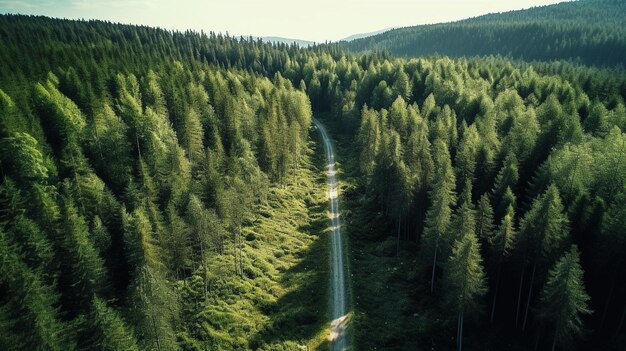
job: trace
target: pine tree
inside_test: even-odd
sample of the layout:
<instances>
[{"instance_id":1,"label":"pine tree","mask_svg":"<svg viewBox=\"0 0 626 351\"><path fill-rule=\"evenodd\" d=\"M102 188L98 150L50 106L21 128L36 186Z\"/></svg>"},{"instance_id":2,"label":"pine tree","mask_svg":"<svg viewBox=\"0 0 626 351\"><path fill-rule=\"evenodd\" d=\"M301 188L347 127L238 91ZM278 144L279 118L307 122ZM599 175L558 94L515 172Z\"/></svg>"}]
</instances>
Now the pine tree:
<instances>
[{"instance_id":1,"label":"pine tree","mask_svg":"<svg viewBox=\"0 0 626 351\"><path fill-rule=\"evenodd\" d=\"M476 235L480 242L486 244L489 239L493 234L494 228L493 209L490 203L489 198L487 194L483 194L480 199L476 211Z\"/></svg>"},{"instance_id":2,"label":"pine tree","mask_svg":"<svg viewBox=\"0 0 626 351\"><path fill-rule=\"evenodd\" d=\"M551 185L545 192L535 199L531 207L522 220L520 226L519 245L526 259L532 261L532 271L531 278L522 328L525 329L535 280L536 270L540 260L550 262L562 249L568 239L569 229L569 221L564 211L564 207L561 201L557 186ZM520 282L520 297L525 265L522 271L522 279ZM517 317L519 317L519 311L521 299L518 299Z\"/></svg>"},{"instance_id":3,"label":"pine tree","mask_svg":"<svg viewBox=\"0 0 626 351\"><path fill-rule=\"evenodd\" d=\"M190 267L191 256L190 241L189 237L190 235L188 226L185 222L178 214L172 203L171 202L167 209L168 229L169 234L168 238L164 243L164 248L167 253L166 256L169 260L168 266L174 273L177 280L182 278L185 270Z\"/></svg>"},{"instance_id":4,"label":"pine tree","mask_svg":"<svg viewBox=\"0 0 626 351\"><path fill-rule=\"evenodd\" d=\"M371 177L374 171L377 157L381 143L381 135L379 119L380 117L376 111L370 109L365 106L362 111L361 123L357 138L361 146L360 163L361 172L367 177Z\"/></svg>"},{"instance_id":5,"label":"pine tree","mask_svg":"<svg viewBox=\"0 0 626 351\"><path fill-rule=\"evenodd\" d=\"M85 118L74 102L69 99L58 90L58 79L51 72L48 79L45 84L37 83L35 86L35 104L44 124L50 128L47 128L49 141L55 150L59 151L64 146L78 140L82 137L82 132L86 125Z\"/></svg>"},{"instance_id":6,"label":"pine tree","mask_svg":"<svg viewBox=\"0 0 626 351\"><path fill-rule=\"evenodd\" d=\"M474 178L476 167L476 160L478 152L478 148L480 147L480 140L475 125L466 128L463 134L455 159L455 169L459 182L463 182L466 180L473 180Z\"/></svg>"},{"instance_id":7,"label":"pine tree","mask_svg":"<svg viewBox=\"0 0 626 351\"><path fill-rule=\"evenodd\" d=\"M445 276L445 284L448 303L453 307L458 316L457 323L457 350L462 350L463 327L465 314L475 312L479 309L479 303L478 299L486 293L486 289L485 274L482 265L482 260L478 241L472 228L457 240L455 241L451 255L446 265Z\"/></svg>"},{"instance_id":8,"label":"pine tree","mask_svg":"<svg viewBox=\"0 0 626 351\"><path fill-rule=\"evenodd\" d=\"M104 269L104 261L98 254L89 238L90 236L89 229L84 219L79 213L71 200L65 198L62 212L64 220L61 226L62 236L62 254L61 267L63 272L62 277L65 304L74 308L71 313L75 314L87 310L90 303L90 297L94 294L102 293L107 285Z\"/></svg>"},{"instance_id":9,"label":"pine tree","mask_svg":"<svg viewBox=\"0 0 626 351\"><path fill-rule=\"evenodd\" d=\"M176 297L170 283L165 276L159 247L153 237L152 227L143 209L139 208L131 214L122 213L127 260L130 265L132 282L129 287L128 298L133 323L136 327L137 338L143 347L153 348L157 350L178 350L173 329L173 323L177 314L177 306Z\"/></svg>"},{"instance_id":10,"label":"pine tree","mask_svg":"<svg viewBox=\"0 0 626 351\"><path fill-rule=\"evenodd\" d=\"M201 162L204 155L203 135L203 131L199 113L195 108L191 108L185 113L182 128L181 143L187 152L188 157L193 163L198 164Z\"/></svg>"},{"instance_id":11,"label":"pine tree","mask_svg":"<svg viewBox=\"0 0 626 351\"><path fill-rule=\"evenodd\" d=\"M499 229L488 238L488 242L491 250L492 255L497 262L497 266L496 281L490 319L493 324L494 314L495 316L496 304L499 290L502 267L505 257L509 255L515 241L516 230L515 227L515 213L513 207L509 206L505 215L500 224Z\"/></svg>"},{"instance_id":12,"label":"pine tree","mask_svg":"<svg viewBox=\"0 0 626 351\"><path fill-rule=\"evenodd\" d=\"M137 145L135 140L131 143L128 138L128 132L129 128L120 117L118 117L108 103L105 103L102 108L98 108L94 113L93 117L87 128L88 130L87 135L89 151L94 161L94 167L109 186L113 186L117 190L125 186L131 173L131 153L133 149L131 145Z\"/></svg>"},{"instance_id":13,"label":"pine tree","mask_svg":"<svg viewBox=\"0 0 626 351\"><path fill-rule=\"evenodd\" d=\"M204 296L207 297L208 291L208 253L211 243L211 234L221 234L219 233L211 233L212 228L209 219L209 215L197 197L192 195L187 206L187 211L188 221L191 227L191 239L194 245L199 252L202 271L202 276L204 284Z\"/></svg>"},{"instance_id":14,"label":"pine tree","mask_svg":"<svg viewBox=\"0 0 626 351\"><path fill-rule=\"evenodd\" d=\"M15 250L9 243L3 230L0 227L0 256L2 260L0 267L0 286L3 292L0 296L0 347L4 350L50 350L54 351L71 350L75 347L71 339L64 337L65 327L58 318L58 297L53 288L43 283L39 276L24 264Z\"/></svg>"},{"instance_id":15,"label":"pine tree","mask_svg":"<svg viewBox=\"0 0 626 351\"><path fill-rule=\"evenodd\" d=\"M599 238L597 255L601 269L607 273L609 277L611 286L601 319L600 329L602 328L610 309L612 297L617 286L619 287L620 282L626 271L626 244L626 191L623 191L617 195L612 203L604 214ZM626 316L626 306L620 309L621 314L620 321L617 327L618 334L622 330Z\"/></svg>"},{"instance_id":16,"label":"pine tree","mask_svg":"<svg viewBox=\"0 0 626 351\"><path fill-rule=\"evenodd\" d=\"M501 169L496 177L492 192L494 203L497 203L496 209L496 215L498 219L502 218L505 214L509 205L516 207L515 203L510 203L512 194L514 196L512 189L515 189L519 180L519 174L517 160L514 154L511 153L507 156Z\"/></svg>"},{"instance_id":17,"label":"pine tree","mask_svg":"<svg viewBox=\"0 0 626 351\"><path fill-rule=\"evenodd\" d=\"M415 179L416 191L426 190L432 180L434 169L434 164L433 157L431 153L431 144L428 138L429 133L428 129L428 125L424 119L417 114L416 107L412 105L409 108L409 115L415 114L414 120L411 123L412 130L408 138L404 152L405 163Z\"/></svg>"},{"instance_id":18,"label":"pine tree","mask_svg":"<svg viewBox=\"0 0 626 351\"><path fill-rule=\"evenodd\" d=\"M574 337L582 332L583 327L582 316L591 313L588 307L589 296L586 293L583 280L583 270L580 265L579 251L576 246L572 246L571 250L563 255L550 271L548 279L541 293L539 311L539 315L542 319L551 324L554 329L554 336L552 344L552 350L555 350L557 344L566 344L573 341Z\"/></svg>"},{"instance_id":19,"label":"pine tree","mask_svg":"<svg viewBox=\"0 0 626 351\"><path fill-rule=\"evenodd\" d=\"M430 191L431 205L427 212L424 233L423 257L432 258L431 293L434 289L435 273L438 262L442 259L439 255L440 251L447 253L448 249L442 249L446 240L446 233L448 233L451 219L452 207L455 203L455 177L450 163L450 159L446 144L441 140L436 140L433 154L436 156L435 168L436 166L435 181Z\"/></svg>"},{"instance_id":20,"label":"pine tree","mask_svg":"<svg viewBox=\"0 0 626 351\"><path fill-rule=\"evenodd\" d=\"M461 205L454 213L451 221L450 232L448 235L448 240L450 241L450 245L456 241L471 233L475 235L476 226L475 211L471 199L472 185L470 180L466 180L464 190L459 197L458 201Z\"/></svg>"},{"instance_id":21,"label":"pine tree","mask_svg":"<svg viewBox=\"0 0 626 351\"><path fill-rule=\"evenodd\" d=\"M5 138L0 139L0 161L4 175L10 175L20 183L28 181L39 182L46 180L49 174L43 155L39 148L37 140L27 133L17 132Z\"/></svg>"},{"instance_id":22,"label":"pine tree","mask_svg":"<svg viewBox=\"0 0 626 351\"><path fill-rule=\"evenodd\" d=\"M86 340L82 340L88 344L84 346L89 349L107 351L125 350L136 351L140 350L133 335L129 331L129 327L120 316L113 308L107 306L106 302L94 295L91 305L91 309L87 317L87 332L89 336Z\"/></svg>"},{"instance_id":23,"label":"pine tree","mask_svg":"<svg viewBox=\"0 0 626 351\"><path fill-rule=\"evenodd\" d=\"M17 113L16 105L12 98L8 95L0 88L0 116L3 116L0 119L0 138L4 138L13 132L15 132L18 130L23 130L21 126L23 118Z\"/></svg>"}]
</instances>

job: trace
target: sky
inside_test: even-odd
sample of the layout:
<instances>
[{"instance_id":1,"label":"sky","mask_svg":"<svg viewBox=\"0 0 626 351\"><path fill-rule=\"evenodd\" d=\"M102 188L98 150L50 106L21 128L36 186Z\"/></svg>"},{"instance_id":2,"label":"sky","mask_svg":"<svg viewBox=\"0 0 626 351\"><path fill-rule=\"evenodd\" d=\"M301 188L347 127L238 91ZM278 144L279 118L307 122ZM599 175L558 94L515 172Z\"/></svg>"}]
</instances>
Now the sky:
<instances>
[{"instance_id":1,"label":"sky","mask_svg":"<svg viewBox=\"0 0 626 351\"><path fill-rule=\"evenodd\" d=\"M457 20L489 13L506 11L562 2L561 0L335 0L153 0L0 0L0 13L20 13L74 19L99 19L122 23L154 26L170 29L184 30L188 29L227 33L234 35L275 36L321 42L336 41L354 34L371 32L384 29Z\"/></svg>"}]
</instances>

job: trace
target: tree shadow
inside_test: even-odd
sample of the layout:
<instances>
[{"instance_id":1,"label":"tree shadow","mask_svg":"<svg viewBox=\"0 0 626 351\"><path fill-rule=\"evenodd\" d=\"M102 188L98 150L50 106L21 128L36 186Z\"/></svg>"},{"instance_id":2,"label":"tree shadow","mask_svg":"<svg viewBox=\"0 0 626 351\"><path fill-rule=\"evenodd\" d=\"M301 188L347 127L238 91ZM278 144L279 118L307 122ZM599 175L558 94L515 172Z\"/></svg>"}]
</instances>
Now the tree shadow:
<instances>
[{"instance_id":1,"label":"tree shadow","mask_svg":"<svg viewBox=\"0 0 626 351\"><path fill-rule=\"evenodd\" d=\"M300 232L310 235L314 240L305 248L292 253L299 262L281 273L280 284L287 292L275 302L256 307L262 313L270 318L251 339L250 345L252 349L267 350L330 350L329 335L330 315L329 311L330 269L330 220L328 216L329 204L327 197L319 201L307 202L307 208L310 220L306 225L296 228ZM320 143L310 143L312 151L311 158L318 174L314 184L318 187L316 191L327 191L327 164L325 154Z\"/></svg>"},{"instance_id":2,"label":"tree shadow","mask_svg":"<svg viewBox=\"0 0 626 351\"><path fill-rule=\"evenodd\" d=\"M319 334L324 332L327 328L329 320L328 308L329 272L329 256L330 244L328 234L325 230L328 226L328 219L324 216L317 216L306 226L297 229L301 231L318 237L305 249L292 254L296 257L301 258L298 263L282 273L280 283L287 292L275 302L258 307L261 312L270 318L265 325L252 339L250 344L253 349L288 350L308 344L314 339L319 339ZM325 204L312 206L311 211L325 211ZM319 345L316 349L321 350L328 349L327 340Z\"/></svg>"}]
</instances>

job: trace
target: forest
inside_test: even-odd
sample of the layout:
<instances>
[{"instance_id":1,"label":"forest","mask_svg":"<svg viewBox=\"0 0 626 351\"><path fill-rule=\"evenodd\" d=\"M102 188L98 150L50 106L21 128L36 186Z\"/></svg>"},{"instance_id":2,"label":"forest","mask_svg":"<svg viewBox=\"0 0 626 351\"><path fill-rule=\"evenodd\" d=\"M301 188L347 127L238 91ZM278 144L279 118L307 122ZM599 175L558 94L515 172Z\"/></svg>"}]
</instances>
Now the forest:
<instances>
[{"instance_id":1,"label":"forest","mask_svg":"<svg viewBox=\"0 0 626 351\"><path fill-rule=\"evenodd\" d=\"M499 57L450 58L445 56L395 57L387 52L352 53L335 44L303 48L211 33L181 32L98 21L77 21L5 14L0 17L0 255L0 350L272 350L325 349L324 342L316 342L326 323L325 286L311 286L317 270L325 275L326 249L316 236L326 221L318 152L311 122L313 114L325 122L338 144L346 228L350 247L353 348L357 350L545 349L618 350L625 341L626 247L626 73L622 67L601 68L565 61L571 57L564 53L557 61L531 63ZM280 275L290 273L291 295L279 290ZM302 271L285 268L302 260ZM320 262L310 262L305 255L318 255Z\"/></svg>"},{"instance_id":2,"label":"forest","mask_svg":"<svg viewBox=\"0 0 626 351\"><path fill-rule=\"evenodd\" d=\"M405 56L434 55L436 54L457 57L496 55L529 61L549 61L562 59L588 65L611 66L623 66L626 61L625 53L626 49L626 4L620 0L579 0L509 12L490 14L449 23L426 25L393 29L380 34L338 44L351 51L386 50L396 55Z\"/></svg>"}]
</instances>

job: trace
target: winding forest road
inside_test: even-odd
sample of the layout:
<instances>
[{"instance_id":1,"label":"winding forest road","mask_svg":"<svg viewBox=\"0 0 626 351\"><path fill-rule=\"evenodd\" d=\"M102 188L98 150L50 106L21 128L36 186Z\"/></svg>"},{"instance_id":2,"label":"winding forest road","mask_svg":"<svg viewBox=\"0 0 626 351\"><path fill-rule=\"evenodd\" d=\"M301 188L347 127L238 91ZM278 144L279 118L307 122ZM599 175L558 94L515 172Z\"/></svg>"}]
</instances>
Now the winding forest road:
<instances>
[{"instance_id":1,"label":"winding forest road","mask_svg":"<svg viewBox=\"0 0 626 351\"><path fill-rule=\"evenodd\" d=\"M329 216L331 220L331 227L332 231L331 236L332 245L331 252L331 297L330 295L332 310L331 309L332 316L330 335L333 351L340 351L347 350L348 341L346 336L347 316L346 288L345 283L343 246L341 232L341 224L339 216L338 193L337 188L335 162L333 147L326 130L323 124L316 119L312 119L323 140L325 150L327 155L330 208Z\"/></svg>"}]
</instances>

